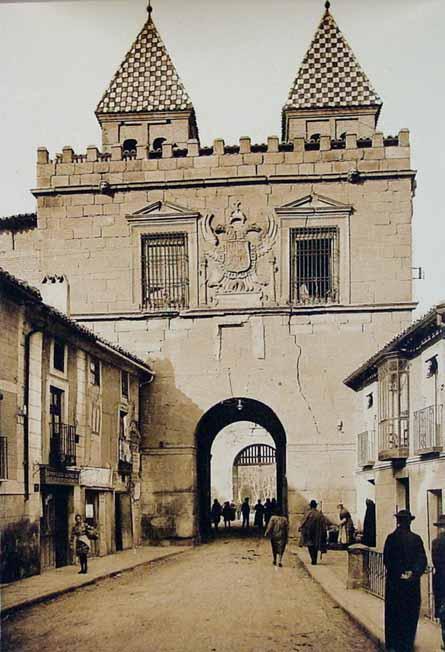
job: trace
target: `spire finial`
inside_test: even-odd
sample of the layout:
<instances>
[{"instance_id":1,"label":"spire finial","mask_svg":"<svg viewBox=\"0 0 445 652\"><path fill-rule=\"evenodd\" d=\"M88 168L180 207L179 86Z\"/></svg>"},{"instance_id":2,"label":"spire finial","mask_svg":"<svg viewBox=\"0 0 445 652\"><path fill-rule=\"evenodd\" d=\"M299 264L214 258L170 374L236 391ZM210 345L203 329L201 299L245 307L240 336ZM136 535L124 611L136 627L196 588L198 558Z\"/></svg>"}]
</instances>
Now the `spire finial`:
<instances>
[{"instance_id":1,"label":"spire finial","mask_svg":"<svg viewBox=\"0 0 445 652\"><path fill-rule=\"evenodd\" d=\"M151 5L151 0L148 0L147 11L148 14L151 19L151 16L153 9Z\"/></svg>"},{"instance_id":2,"label":"spire finial","mask_svg":"<svg viewBox=\"0 0 445 652\"><path fill-rule=\"evenodd\" d=\"M325 5L326 13L328 13L330 8L330 1L328 0L326 0Z\"/></svg>"}]
</instances>

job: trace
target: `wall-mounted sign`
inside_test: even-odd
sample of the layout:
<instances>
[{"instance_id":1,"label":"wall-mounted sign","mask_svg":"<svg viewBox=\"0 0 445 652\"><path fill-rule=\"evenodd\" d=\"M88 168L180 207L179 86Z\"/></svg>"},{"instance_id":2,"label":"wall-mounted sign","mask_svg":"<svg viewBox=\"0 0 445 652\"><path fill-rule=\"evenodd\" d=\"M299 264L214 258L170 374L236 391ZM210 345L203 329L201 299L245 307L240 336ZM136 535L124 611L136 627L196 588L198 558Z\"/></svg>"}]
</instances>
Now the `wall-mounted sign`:
<instances>
[{"instance_id":1,"label":"wall-mounted sign","mask_svg":"<svg viewBox=\"0 0 445 652\"><path fill-rule=\"evenodd\" d=\"M40 483L43 485L74 485L79 484L79 478L80 472L77 470L66 469L60 470L45 466L40 466Z\"/></svg>"},{"instance_id":2,"label":"wall-mounted sign","mask_svg":"<svg viewBox=\"0 0 445 652\"><path fill-rule=\"evenodd\" d=\"M112 489L112 470L107 468L95 467L87 467L80 470L80 483L82 486L108 489Z\"/></svg>"}]
</instances>

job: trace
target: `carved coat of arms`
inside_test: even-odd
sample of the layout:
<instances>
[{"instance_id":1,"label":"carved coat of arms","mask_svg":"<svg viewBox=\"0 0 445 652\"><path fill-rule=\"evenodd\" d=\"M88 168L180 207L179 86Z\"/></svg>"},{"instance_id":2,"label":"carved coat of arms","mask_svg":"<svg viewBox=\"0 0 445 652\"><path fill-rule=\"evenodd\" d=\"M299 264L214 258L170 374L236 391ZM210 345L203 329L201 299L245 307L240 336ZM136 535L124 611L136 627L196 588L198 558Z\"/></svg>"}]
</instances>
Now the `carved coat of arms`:
<instances>
[{"instance_id":1,"label":"carved coat of arms","mask_svg":"<svg viewBox=\"0 0 445 652\"><path fill-rule=\"evenodd\" d=\"M212 247L206 252L209 260L212 264L207 284L209 288L216 288L218 293L249 292L257 292L268 283L258 278L256 266L257 260L271 250L276 239L277 231L276 221L269 217L266 230L254 223L249 224L246 216L241 209L242 204L238 203L232 213L228 224L213 226L213 215L207 215L201 224L204 240Z\"/></svg>"}]
</instances>

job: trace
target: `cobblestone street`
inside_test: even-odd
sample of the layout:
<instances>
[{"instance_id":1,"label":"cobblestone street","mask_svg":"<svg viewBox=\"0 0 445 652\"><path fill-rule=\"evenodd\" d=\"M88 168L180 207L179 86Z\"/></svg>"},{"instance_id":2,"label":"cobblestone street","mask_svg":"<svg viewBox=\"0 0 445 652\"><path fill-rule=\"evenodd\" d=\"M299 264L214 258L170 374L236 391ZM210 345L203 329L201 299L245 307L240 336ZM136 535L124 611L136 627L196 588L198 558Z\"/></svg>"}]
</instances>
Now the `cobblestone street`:
<instances>
[{"instance_id":1,"label":"cobblestone street","mask_svg":"<svg viewBox=\"0 0 445 652\"><path fill-rule=\"evenodd\" d=\"M3 648L5 652L38 651L43 647L56 651L70 650L75 645L77 652L96 650L146 652L264 652L311 650L315 652L360 650L364 652L378 649L333 602L308 575L294 555L286 553L283 568L272 567L268 541L256 539L233 539L220 541L191 550L176 558L160 562L154 567L143 567L32 608L5 619L3 631Z\"/></svg>"}]
</instances>

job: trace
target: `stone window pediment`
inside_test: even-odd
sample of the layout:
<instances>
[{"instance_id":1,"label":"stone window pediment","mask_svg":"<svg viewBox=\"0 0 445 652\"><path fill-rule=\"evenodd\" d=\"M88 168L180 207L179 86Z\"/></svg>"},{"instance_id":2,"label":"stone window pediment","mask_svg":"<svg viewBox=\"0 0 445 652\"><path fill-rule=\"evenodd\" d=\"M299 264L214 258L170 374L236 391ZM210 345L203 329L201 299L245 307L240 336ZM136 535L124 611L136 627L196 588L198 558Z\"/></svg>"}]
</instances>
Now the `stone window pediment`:
<instances>
[{"instance_id":1,"label":"stone window pediment","mask_svg":"<svg viewBox=\"0 0 445 652\"><path fill-rule=\"evenodd\" d=\"M197 221L200 217L200 213L170 202L156 201L141 209L131 214L127 215L127 221L133 226L156 223L158 221L163 223L174 222L184 222Z\"/></svg>"},{"instance_id":2,"label":"stone window pediment","mask_svg":"<svg viewBox=\"0 0 445 652\"><path fill-rule=\"evenodd\" d=\"M347 216L353 212L353 207L328 197L315 193L311 193L277 208L275 210L278 215L286 217L296 216L301 215L305 216L310 215L317 215L321 216L326 215L342 215Z\"/></svg>"}]
</instances>

